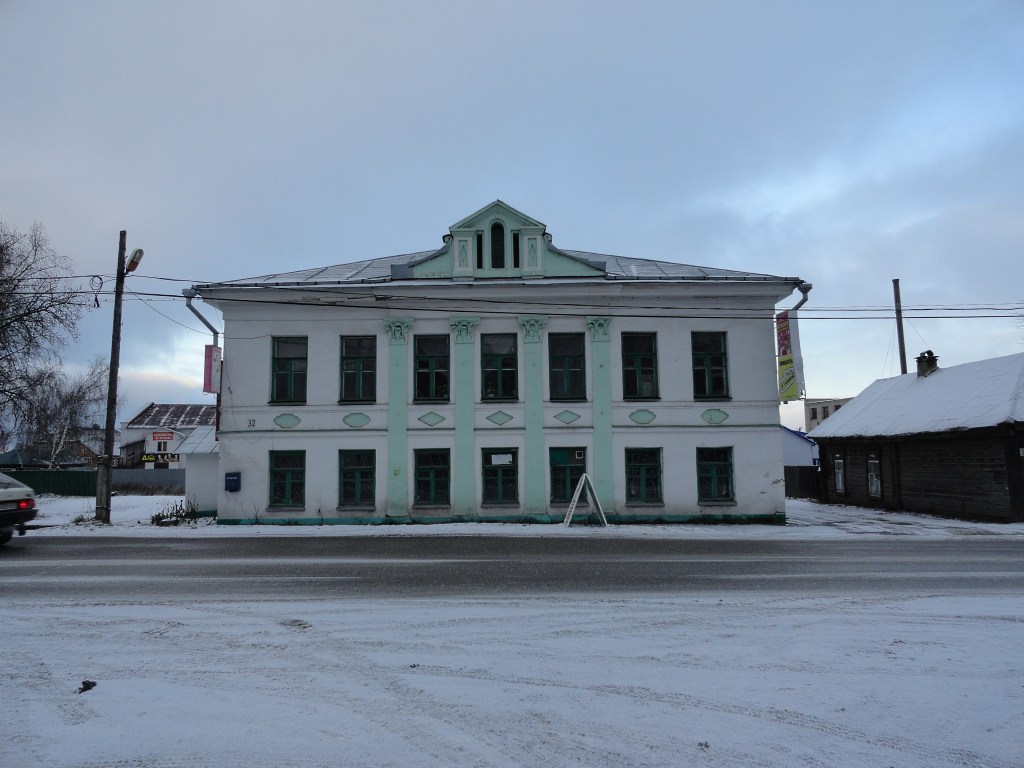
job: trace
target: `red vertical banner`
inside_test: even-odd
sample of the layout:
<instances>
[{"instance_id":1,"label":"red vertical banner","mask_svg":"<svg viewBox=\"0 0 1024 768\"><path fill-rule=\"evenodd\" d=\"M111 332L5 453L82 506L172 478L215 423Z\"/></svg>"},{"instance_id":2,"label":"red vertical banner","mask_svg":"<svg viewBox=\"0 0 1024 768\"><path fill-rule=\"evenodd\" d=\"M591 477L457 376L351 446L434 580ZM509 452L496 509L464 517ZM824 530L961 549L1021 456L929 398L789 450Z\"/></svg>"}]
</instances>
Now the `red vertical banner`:
<instances>
[{"instance_id":1,"label":"red vertical banner","mask_svg":"<svg viewBox=\"0 0 1024 768\"><path fill-rule=\"evenodd\" d=\"M222 363L221 350L218 346L212 345L205 345L204 377L203 392L216 394L220 392L221 382L221 373Z\"/></svg>"}]
</instances>

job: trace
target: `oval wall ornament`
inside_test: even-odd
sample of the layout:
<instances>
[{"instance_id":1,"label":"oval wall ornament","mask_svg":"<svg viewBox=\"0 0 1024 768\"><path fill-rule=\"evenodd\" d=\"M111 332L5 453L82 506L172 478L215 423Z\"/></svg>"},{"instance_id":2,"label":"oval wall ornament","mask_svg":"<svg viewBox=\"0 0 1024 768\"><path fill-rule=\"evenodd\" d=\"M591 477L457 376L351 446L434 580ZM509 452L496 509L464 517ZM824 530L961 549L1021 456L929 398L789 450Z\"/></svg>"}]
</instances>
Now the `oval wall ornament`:
<instances>
[{"instance_id":1,"label":"oval wall ornament","mask_svg":"<svg viewBox=\"0 0 1024 768\"><path fill-rule=\"evenodd\" d=\"M367 425L370 421L370 417L363 413L357 412L348 414L341 420L348 426L354 428L361 428Z\"/></svg>"},{"instance_id":2,"label":"oval wall ornament","mask_svg":"<svg viewBox=\"0 0 1024 768\"><path fill-rule=\"evenodd\" d=\"M513 416L503 411L498 411L488 416L487 415L487 420L499 426L503 425L514 418Z\"/></svg>"},{"instance_id":3,"label":"oval wall ornament","mask_svg":"<svg viewBox=\"0 0 1024 768\"><path fill-rule=\"evenodd\" d=\"M301 423L301 419L297 415L290 413L285 413L279 415L273 419L274 424L283 429L290 429L296 427Z\"/></svg>"},{"instance_id":4,"label":"oval wall ornament","mask_svg":"<svg viewBox=\"0 0 1024 768\"><path fill-rule=\"evenodd\" d=\"M567 425L572 423L581 418L581 415L569 410L564 410L559 413L554 415L554 418Z\"/></svg>"},{"instance_id":5,"label":"oval wall ornament","mask_svg":"<svg viewBox=\"0 0 1024 768\"><path fill-rule=\"evenodd\" d=\"M729 418L729 414L721 409L715 408L706 410L700 415L703 421L710 425L717 425L722 423Z\"/></svg>"},{"instance_id":6,"label":"oval wall ornament","mask_svg":"<svg viewBox=\"0 0 1024 768\"><path fill-rule=\"evenodd\" d=\"M649 424L656 419L656 414L650 410L644 409L633 411L629 416L630 420L637 424L644 425Z\"/></svg>"}]
</instances>

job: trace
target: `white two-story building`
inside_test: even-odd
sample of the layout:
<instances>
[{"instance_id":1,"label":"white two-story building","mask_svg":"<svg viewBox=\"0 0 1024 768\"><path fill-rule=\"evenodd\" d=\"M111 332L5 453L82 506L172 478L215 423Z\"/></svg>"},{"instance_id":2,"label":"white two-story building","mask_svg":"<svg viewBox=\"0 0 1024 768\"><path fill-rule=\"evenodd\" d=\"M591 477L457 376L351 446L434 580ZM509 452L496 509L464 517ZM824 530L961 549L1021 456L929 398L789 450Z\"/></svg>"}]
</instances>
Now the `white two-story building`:
<instances>
[{"instance_id":1,"label":"white two-story building","mask_svg":"<svg viewBox=\"0 0 1024 768\"><path fill-rule=\"evenodd\" d=\"M784 492L773 319L774 307L802 283L800 279L566 250L555 246L544 225L498 200L451 226L435 250L193 287L204 300L224 313L224 341L218 462L224 482L216 508L221 523L364 523L476 521L561 521L582 474L587 473L609 522L784 521Z\"/></svg>"}]
</instances>

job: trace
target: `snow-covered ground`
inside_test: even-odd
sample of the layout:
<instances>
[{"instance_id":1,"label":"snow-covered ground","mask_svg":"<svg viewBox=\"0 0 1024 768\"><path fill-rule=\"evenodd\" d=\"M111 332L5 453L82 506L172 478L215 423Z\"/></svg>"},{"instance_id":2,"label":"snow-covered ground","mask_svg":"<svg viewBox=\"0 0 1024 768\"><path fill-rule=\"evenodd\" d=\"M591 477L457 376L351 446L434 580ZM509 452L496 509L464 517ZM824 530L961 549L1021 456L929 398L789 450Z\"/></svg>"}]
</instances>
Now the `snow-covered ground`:
<instances>
[{"instance_id":1,"label":"snow-covered ground","mask_svg":"<svg viewBox=\"0 0 1024 768\"><path fill-rule=\"evenodd\" d=\"M0 747L0 766L63 768L272 768L322 766L595 766L793 766L1006 767L1024 765L1024 596L1006 592L971 598L939 594L798 596L765 594L718 594L415 599L141 603L20 600L11 589L0 609L0 693L5 725ZM385 535L487 532L515 535L795 537L1024 535L1024 527L964 523L793 502L790 526L594 528L564 529L559 526L392 526L381 528L242 528L201 524L188 530L151 527L148 518L177 498L116 497L113 526L74 525L66 521L91 511L89 502L44 498L40 523L60 523L27 535ZM83 678L98 685L78 695ZM13 546L31 548L27 537Z\"/></svg>"},{"instance_id":2,"label":"snow-covered ground","mask_svg":"<svg viewBox=\"0 0 1024 768\"><path fill-rule=\"evenodd\" d=\"M574 525L570 530L558 525L475 524L360 526L353 525L297 526L264 525L260 526L217 525L213 519L202 519L195 525L156 527L150 521L153 515L181 505L185 498L177 496L113 496L111 506L111 525L91 522L95 514L95 498L42 496L39 500L39 514L34 523L44 527L27 535L204 536L340 536L425 535L584 536L703 538L727 537L772 538L831 538L855 535L903 535L917 537L975 536L979 535L1024 536L1024 523L990 524L943 519L924 515L820 504L803 500L787 499L787 526L760 525L725 526L705 525L610 526L605 528ZM86 522L76 524L72 521L81 518Z\"/></svg>"}]
</instances>

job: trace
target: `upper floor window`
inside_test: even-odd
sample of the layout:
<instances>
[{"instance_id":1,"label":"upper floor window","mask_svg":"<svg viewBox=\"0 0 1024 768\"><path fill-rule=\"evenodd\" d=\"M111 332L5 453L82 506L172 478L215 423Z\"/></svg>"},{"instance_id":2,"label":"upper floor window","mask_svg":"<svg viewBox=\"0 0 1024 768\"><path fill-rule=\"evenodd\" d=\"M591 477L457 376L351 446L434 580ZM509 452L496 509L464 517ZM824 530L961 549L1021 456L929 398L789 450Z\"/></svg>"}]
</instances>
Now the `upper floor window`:
<instances>
[{"instance_id":1,"label":"upper floor window","mask_svg":"<svg viewBox=\"0 0 1024 768\"><path fill-rule=\"evenodd\" d=\"M271 400L275 402L287 402L300 403L306 401L308 341L306 337L275 337L272 341L273 348L272 367L272 387Z\"/></svg>"},{"instance_id":2,"label":"upper floor window","mask_svg":"<svg viewBox=\"0 0 1024 768\"><path fill-rule=\"evenodd\" d=\"M729 398L727 354L726 347L726 334L722 332L693 332L691 335L694 397L698 399Z\"/></svg>"},{"instance_id":3,"label":"upper floor window","mask_svg":"<svg viewBox=\"0 0 1024 768\"><path fill-rule=\"evenodd\" d=\"M482 400L516 400L518 396L517 389L518 380L517 361L517 334L486 334L481 336Z\"/></svg>"},{"instance_id":4,"label":"upper floor window","mask_svg":"<svg viewBox=\"0 0 1024 768\"><path fill-rule=\"evenodd\" d=\"M623 333L621 338L622 348L623 399L645 399L658 397L657 364L657 338L655 333Z\"/></svg>"},{"instance_id":5,"label":"upper floor window","mask_svg":"<svg viewBox=\"0 0 1024 768\"><path fill-rule=\"evenodd\" d=\"M505 269L505 228L500 222L496 222L491 225L490 232L491 238L490 242L491 246L491 269Z\"/></svg>"},{"instance_id":6,"label":"upper floor window","mask_svg":"<svg viewBox=\"0 0 1024 768\"><path fill-rule=\"evenodd\" d=\"M414 361L415 369L414 396L416 400L428 400L447 401L449 396L450 356L448 335L420 335L414 337Z\"/></svg>"},{"instance_id":7,"label":"upper floor window","mask_svg":"<svg viewBox=\"0 0 1024 768\"><path fill-rule=\"evenodd\" d=\"M376 398L375 392L376 374L376 338L372 336L341 336L341 387L340 400L344 402L374 402Z\"/></svg>"},{"instance_id":8,"label":"upper floor window","mask_svg":"<svg viewBox=\"0 0 1024 768\"><path fill-rule=\"evenodd\" d=\"M810 419L813 420L817 420L818 416L817 409L816 407L812 407L811 409L810 407Z\"/></svg>"},{"instance_id":9,"label":"upper floor window","mask_svg":"<svg viewBox=\"0 0 1024 768\"><path fill-rule=\"evenodd\" d=\"M550 400L582 400L586 399L585 384L585 335L581 333L553 333L548 335L549 367Z\"/></svg>"}]
</instances>

